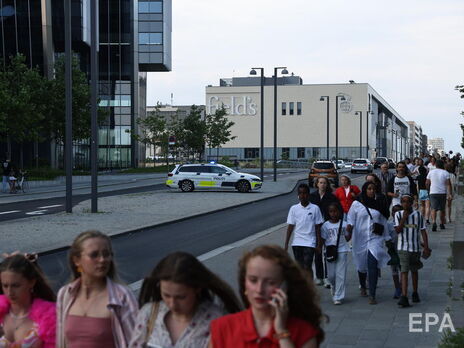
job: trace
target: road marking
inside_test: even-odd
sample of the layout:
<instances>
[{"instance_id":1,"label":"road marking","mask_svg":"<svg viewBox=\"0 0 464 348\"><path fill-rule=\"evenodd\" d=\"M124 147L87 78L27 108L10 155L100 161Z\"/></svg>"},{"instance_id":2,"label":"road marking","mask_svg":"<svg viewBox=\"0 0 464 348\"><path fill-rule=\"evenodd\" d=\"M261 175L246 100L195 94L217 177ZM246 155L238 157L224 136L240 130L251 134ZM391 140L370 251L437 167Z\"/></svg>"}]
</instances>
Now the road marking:
<instances>
[{"instance_id":1,"label":"road marking","mask_svg":"<svg viewBox=\"0 0 464 348\"><path fill-rule=\"evenodd\" d=\"M57 204L59 205L52 205L48 206L38 207L38 209L45 209L59 207L64 205L60 204Z\"/></svg>"},{"instance_id":2,"label":"road marking","mask_svg":"<svg viewBox=\"0 0 464 348\"><path fill-rule=\"evenodd\" d=\"M34 211L26 213L26 215L41 215L45 214L46 210L36 210L38 211Z\"/></svg>"},{"instance_id":3,"label":"road marking","mask_svg":"<svg viewBox=\"0 0 464 348\"><path fill-rule=\"evenodd\" d=\"M0 212L0 215L9 214L20 212L21 211L15 210L12 211Z\"/></svg>"}]
</instances>

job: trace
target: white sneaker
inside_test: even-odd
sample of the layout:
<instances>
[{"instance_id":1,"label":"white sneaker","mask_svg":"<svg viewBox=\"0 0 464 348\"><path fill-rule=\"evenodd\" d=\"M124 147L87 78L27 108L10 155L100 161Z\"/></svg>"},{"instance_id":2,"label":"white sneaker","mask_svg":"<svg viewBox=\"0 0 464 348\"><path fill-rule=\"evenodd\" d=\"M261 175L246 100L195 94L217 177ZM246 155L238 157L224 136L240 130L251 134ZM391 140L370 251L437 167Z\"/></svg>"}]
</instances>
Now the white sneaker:
<instances>
[{"instance_id":1,"label":"white sneaker","mask_svg":"<svg viewBox=\"0 0 464 348\"><path fill-rule=\"evenodd\" d=\"M315 284L320 286L321 285L325 284L324 283L322 279L317 278L315 281Z\"/></svg>"},{"instance_id":2,"label":"white sneaker","mask_svg":"<svg viewBox=\"0 0 464 348\"><path fill-rule=\"evenodd\" d=\"M323 282L324 287L328 289L331 288L331 284L327 278L325 278L324 277Z\"/></svg>"},{"instance_id":3,"label":"white sneaker","mask_svg":"<svg viewBox=\"0 0 464 348\"><path fill-rule=\"evenodd\" d=\"M334 305L340 305L343 303L339 300L335 300L333 301Z\"/></svg>"}]
</instances>

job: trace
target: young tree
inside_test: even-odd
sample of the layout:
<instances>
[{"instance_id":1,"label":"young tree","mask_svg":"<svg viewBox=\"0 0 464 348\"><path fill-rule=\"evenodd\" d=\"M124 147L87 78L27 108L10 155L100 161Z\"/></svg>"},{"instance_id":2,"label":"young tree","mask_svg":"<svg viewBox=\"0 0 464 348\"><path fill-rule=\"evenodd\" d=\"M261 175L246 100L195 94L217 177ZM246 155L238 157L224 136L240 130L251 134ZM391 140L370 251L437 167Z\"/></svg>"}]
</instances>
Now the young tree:
<instances>
[{"instance_id":1,"label":"young tree","mask_svg":"<svg viewBox=\"0 0 464 348\"><path fill-rule=\"evenodd\" d=\"M207 129L206 136L206 142L210 148L217 148L217 161L219 158L219 148L224 144L231 140L233 140L237 137L230 134L232 134L230 129L235 123L231 121L227 118L227 114L226 110L222 104L222 107L216 110L214 114L206 116L206 125Z\"/></svg>"},{"instance_id":2,"label":"young tree","mask_svg":"<svg viewBox=\"0 0 464 348\"><path fill-rule=\"evenodd\" d=\"M186 147L190 150L192 150L193 154L198 153L201 161L204 150L207 131L207 126L206 121L201 119L201 109L196 106L197 105L192 105L189 115L183 120L184 138Z\"/></svg>"},{"instance_id":3,"label":"young tree","mask_svg":"<svg viewBox=\"0 0 464 348\"><path fill-rule=\"evenodd\" d=\"M455 87L455 91L456 90L461 94L460 97L460 98L464 99L464 85L459 85ZM464 148L464 124L460 124L461 129L463 132L463 136L461 142L461 147ZM460 114L463 116L464 116L464 112L463 110Z\"/></svg>"}]
</instances>

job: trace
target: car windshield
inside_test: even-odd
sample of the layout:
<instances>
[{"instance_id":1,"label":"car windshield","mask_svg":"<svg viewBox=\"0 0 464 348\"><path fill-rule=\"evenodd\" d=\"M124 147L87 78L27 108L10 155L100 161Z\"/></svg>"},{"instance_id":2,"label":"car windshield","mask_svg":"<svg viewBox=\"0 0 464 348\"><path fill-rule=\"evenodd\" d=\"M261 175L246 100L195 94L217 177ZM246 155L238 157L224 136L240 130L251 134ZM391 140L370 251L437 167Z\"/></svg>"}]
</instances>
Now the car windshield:
<instances>
[{"instance_id":1,"label":"car windshield","mask_svg":"<svg viewBox=\"0 0 464 348\"><path fill-rule=\"evenodd\" d=\"M355 163L364 164L368 162L365 160L356 160L352 163Z\"/></svg>"},{"instance_id":2,"label":"car windshield","mask_svg":"<svg viewBox=\"0 0 464 348\"><path fill-rule=\"evenodd\" d=\"M226 166L222 165L219 167L221 168L227 171L227 172L236 173L237 173L236 171Z\"/></svg>"},{"instance_id":3,"label":"car windshield","mask_svg":"<svg viewBox=\"0 0 464 348\"><path fill-rule=\"evenodd\" d=\"M314 163L313 168L318 169L333 169L334 167L333 163Z\"/></svg>"}]
</instances>

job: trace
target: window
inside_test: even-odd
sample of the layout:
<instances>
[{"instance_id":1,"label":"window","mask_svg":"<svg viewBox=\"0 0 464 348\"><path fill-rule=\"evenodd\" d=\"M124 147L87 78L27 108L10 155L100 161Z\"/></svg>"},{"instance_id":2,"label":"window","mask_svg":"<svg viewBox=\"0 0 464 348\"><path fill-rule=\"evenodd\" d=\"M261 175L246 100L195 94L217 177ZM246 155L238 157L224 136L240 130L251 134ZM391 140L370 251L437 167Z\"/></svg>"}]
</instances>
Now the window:
<instances>
[{"instance_id":1,"label":"window","mask_svg":"<svg viewBox=\"0 0 464 348\"><path fill-rule=\"evenodd\" d=\"M226 170L224 168L220 167L211 166L210 168L210 172L212 173L219 174L225 174L226 172Z\"/></svg>"},{"instance_id":2,"label":"window","mask_svg":"<svg viewBox=\"0 0 464 348\"><path fill-rule=\"evenodd\" d=\"M246 148L244 149L245 154L245 158L258 158L259 156L259 148Z\"/></svg>"},{"instance_id":3,"label":"window","mask_svg":"<svg viewBox=\"0 0 464 348\"><path fill-rule=\"evenodd\" d=\"M301 147L297 148L297 158L305 158L305 149L304 147Z\"/></svg>"},{"instance_id":4,"label":"window","mask_svg":"<svg viewBox=\"0 0 464 348\"><path fill-rule=\"evenodd\" d=\"M281 158L284 160L288 160L290 157L290 148L282 148L282 153Z\"/></svg>"},{"instance_id":5,"label":"window","mask_svg":"<svg viewBox=\"0 0 464 348\"><path fill-rule=\"evenodd\" d=\"M139 4L139 13L162 13L162 2L159 1L145 2L140 1Z\"/></svg>"},{"instance_id":6,"label":"window","mask_svg":"<svg viewBox=\"0 0 464 348\"><path fill-rule=\"evenodd\" d=\"M316 162L313 164L313 168L316 169L332 169L336 166L331 162Z\"/></svg>"},{"instance_id":7,"label":"window","mask_svg":"<svg viewBox=\"0 0 464 348\"><path fill-rule=\"evenodd\" d=\"M163 43L162 40L162 33L139 33L139 44L143 44L160 45Z\"/></svg>"},{"instance_id":8,"label":"window","mask_svg":"<svg viewBox=\"0 0 464 348\"><path fill-rule=\"evenodd\" d=\"M286 102L282 102L282 115L286 115Z\"/></svg>"},{"instance_id":9,"label":"window","mask_svg":"<svg viewBox=\"0 0 464 348\"><path fill-rule=\"evenodd\" d=\"M302 113L302 104L301 102L297 102L297 115L301 115Z\"/></svg>"},{"instance_id":10,"label":"window","mask_svg":"<svg viewBox=\"0 0 464 348\"><path fill-rule=\"evenodd\" d=\"M289 115L294 115L294 102L289 102Z\"/></svg>"}]
</instances>

